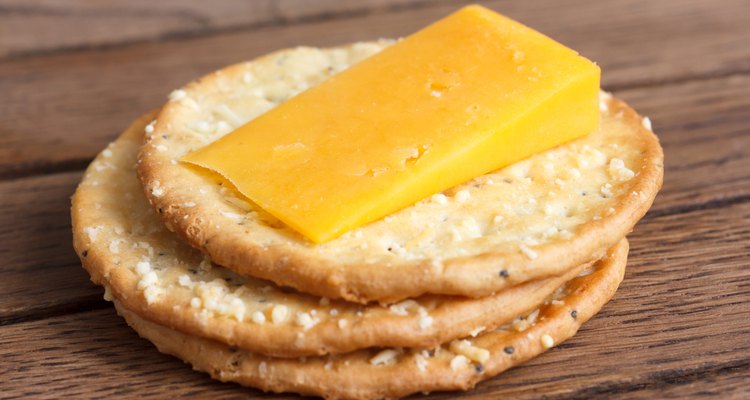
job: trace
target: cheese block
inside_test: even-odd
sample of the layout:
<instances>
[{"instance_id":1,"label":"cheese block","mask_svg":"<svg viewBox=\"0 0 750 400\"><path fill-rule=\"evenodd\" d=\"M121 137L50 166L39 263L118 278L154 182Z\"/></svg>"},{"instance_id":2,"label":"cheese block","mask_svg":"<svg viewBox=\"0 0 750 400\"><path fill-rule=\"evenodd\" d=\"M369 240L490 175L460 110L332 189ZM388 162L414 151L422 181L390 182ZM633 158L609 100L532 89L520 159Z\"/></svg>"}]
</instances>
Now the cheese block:
<instances>
[{"instance_id":1,"label":"cheese block","mask_svg":"<svg viewBox=\"0 0 750 400\"><path fill-rule=\"evenodd\" d=\"M351 229L380 218L439 191L594 131L599 126L598 95L600 68L572 50L527 27L480 6L468 6L422 30L311 89L301 93L204 148L185 156L182 160L220 173L246 197L316 243L328 241Z\"/></svg>"}]
</instances>

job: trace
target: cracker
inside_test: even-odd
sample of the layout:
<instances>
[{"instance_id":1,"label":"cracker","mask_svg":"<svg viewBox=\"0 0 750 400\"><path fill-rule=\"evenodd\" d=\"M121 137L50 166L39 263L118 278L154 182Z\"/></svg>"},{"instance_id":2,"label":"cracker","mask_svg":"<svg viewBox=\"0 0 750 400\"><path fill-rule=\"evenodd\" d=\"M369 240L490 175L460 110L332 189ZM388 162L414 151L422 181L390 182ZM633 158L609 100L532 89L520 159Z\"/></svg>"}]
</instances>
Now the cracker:
<instances>
[{"instance_id":1,"label":"cracker","mask_svg":"<svg viewBox=\"0 0 750 400\"><path fill-rule=\"evenodd\" d=\"M582 324L596 313L614 294L624 274L628 246L624 239L610 251L607 258L597 263L594 273L572 279L556 296L526 317L535 319L523 329L517 330L511 325L471 338L442 345L432 350L375 349L363 350L338 356L329 356L300 359L281 359L261 356L228 347L224 344L187 335L147 321L117 303L118 310L140 335L154 343L161 352L173 355L193 365L195 369L209 373L215 379L234 382L272 392L294 392L333 399L346 398L389 398L405 396L411 393L466 389L505 370L528 360L573 336Z\"/></svg>"},{"instance_id":2,"label":"cracker","mask_svg":"<svg viewBox=\"0 0 750 400\"><path fill-rule=\"evenodd\" d=\"M531 309L587 265L580 266L561 276L523 284L489 297L474 299L429 295L387 306L374 304L365 306L338 300L330 300L282 289L267 281L240 276L224 268L214 265L198 251L186 245L168 230L149 206L134 171L136 157L145 125L156 115L152 113L135 121L120 138L105 149L88 168L72 202L74 245L93 281L109 288L108 296L116 298L126 307L148 319L193 335L214 339L258 353L285 357L347 352L366 347L428 347L485 330L490 330ZM190 209L192 204L181 204Z\"/></svg>"},{"instance_id":3,"label":"cracker","mask_svg":"<svg viewBox=\"0 0 750 400\"><path fill-rule=\"evenodd\" d=\"M482 297L529 280L558 275L574 267L596 259L628 233L649 208L663 180L663 154L656 137L642 122L641 117L624 103L605 94L601 99L602 126L598 132L457 186L323 244L312 243L234 191L227 182L205 170L178 163L178 158L211 142L290 97L388 45L383 41L327 49L301 48L280 51L246 63L227 67L173 92L146 137L140 153L138 172L149 200L167 224L188 243L239 274L259 277L315 295L364 303L370 301L393 302L427 293Z\"/></svg>"}]
</instances>

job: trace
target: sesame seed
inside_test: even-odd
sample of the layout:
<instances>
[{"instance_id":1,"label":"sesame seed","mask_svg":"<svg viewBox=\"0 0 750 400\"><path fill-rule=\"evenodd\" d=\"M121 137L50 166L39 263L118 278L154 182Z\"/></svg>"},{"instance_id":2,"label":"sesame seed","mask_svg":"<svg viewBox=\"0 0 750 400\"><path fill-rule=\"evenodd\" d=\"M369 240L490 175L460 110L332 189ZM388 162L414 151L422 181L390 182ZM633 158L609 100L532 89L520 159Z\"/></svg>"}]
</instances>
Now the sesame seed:
<instances>
[{"instance_id":1,"label":"sesame seed","mask_svg":"<svg viewBox=\"0 0 750 400\"><path fill-rule=\"evenodd\" d=\"M340 319L337 324L340 329L345 329L347 325L347 320L345 319Z\"/></svg>"},{"instance_id":2,"label":"sesame seed","mask_svg":"<svg viewBox=\"0 0 750 400\"><path fill-rule=\"evenodd\" d=\"M573 319L577 319L578 314L577 310L572 310L570 313L570 314Z\"/></svg>"},{"instance_id":3,"label":"sesame seed","mask_svg":"<svg viewBox=\"0 0 750 400\"><path fill-rule=\"evenodd\" d=\"M503 278L507 278L509 276L509 272L506 270L504 269L499 271L499 276Z\"/></svg>"},{"instance_id":4,"label":"sesame seed","mask_svg":"<svg viewBox=\"0 0 750 400\"><path fill-rule=\"evenodd\" d=\"M506 354L510 355L514 353L515 350L514 347L510 346L505 346L503 350Z\"/></svg>"}]
</instances>

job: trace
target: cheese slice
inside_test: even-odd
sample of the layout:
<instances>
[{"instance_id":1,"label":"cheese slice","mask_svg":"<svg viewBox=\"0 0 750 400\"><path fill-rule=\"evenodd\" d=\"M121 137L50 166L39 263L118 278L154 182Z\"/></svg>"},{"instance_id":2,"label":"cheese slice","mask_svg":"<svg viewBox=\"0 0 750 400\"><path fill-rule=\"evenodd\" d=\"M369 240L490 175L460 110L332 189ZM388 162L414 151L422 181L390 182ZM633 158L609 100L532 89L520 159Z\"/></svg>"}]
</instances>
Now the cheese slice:
<instances>
[{"instance_id":1,"label":"cheese slice","mask_svg":"<svg viewBox=\"0 0 750 400\"><path fill-rule=\"evenodd\" d=\"M481 6L468 6L437 22L289 100L211 144L184 157L184 161L218 172L252 201L316 243L324 242L352 229L385 216L430 195L591 132L599 126L598 97L600 69L574 51L525 26Z\"/></svg>"}]
</instances>

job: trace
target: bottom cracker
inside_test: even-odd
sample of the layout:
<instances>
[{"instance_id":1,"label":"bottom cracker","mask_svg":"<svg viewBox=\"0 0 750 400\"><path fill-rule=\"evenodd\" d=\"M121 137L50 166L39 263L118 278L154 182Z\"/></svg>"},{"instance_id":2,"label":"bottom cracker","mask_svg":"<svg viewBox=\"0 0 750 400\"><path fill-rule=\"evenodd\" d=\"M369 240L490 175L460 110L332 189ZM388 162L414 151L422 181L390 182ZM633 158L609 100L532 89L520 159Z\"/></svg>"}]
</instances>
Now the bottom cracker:
<instances>
[{"instance_id":1,"label":"bottom cracker","mask_svg":"<svg viewBox=\"0 0 750 400\"><path fill-rule=\"evenodd\" d=\"M297 393L322 396L330 399L349 398L395 398L418 392L466 389L507 369L526 361L569 338L613 296L623 278L627 259L628 241L624 239L609 251L605 258L596 263L591 273L582 274L565 284L554 297L524 319L517 320L524 324L509 325L464 341L454 341L431 350L369 349L336 356L311 357L298 359L282 359L258 355L211 340L191 336L145 320L116 302L117 310L140 335L154 343L161 352L173 355L193 365L195 369L207 372L215 379L234 382L268 391Z\"/></svg>"}]
</instances>

